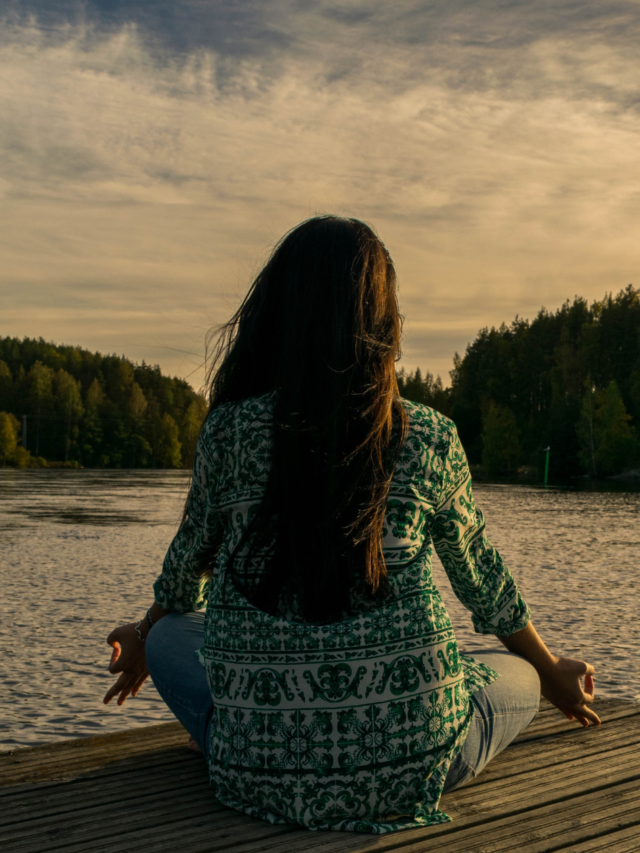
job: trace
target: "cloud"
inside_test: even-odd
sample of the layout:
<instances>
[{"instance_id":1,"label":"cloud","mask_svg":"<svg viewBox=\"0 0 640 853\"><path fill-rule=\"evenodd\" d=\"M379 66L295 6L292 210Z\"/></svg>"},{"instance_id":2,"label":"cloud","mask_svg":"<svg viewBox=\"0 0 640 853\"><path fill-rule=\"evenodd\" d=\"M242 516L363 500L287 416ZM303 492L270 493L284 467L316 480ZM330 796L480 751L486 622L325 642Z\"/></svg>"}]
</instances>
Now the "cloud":
<instances>
[{"instance_id":1,"label":"cloud","mask_svg":"<svg viewBox=\"0 0 640 853\"><path fill-rule=\"evenodd\" d=\"M447 374L454 349L462 349L480 326L535 314L542 303L553 308L576 293L594 298L637 279L639 256L635 231L640 195L638 61L631 48L639 33L638 8L632 4L514 3L310 3L177 3L99 4L20 7L31 14L9 12L0 42L0 108L6 119L1 129L0 308L4 333L38 335L147 357L152 351L165 368L184 374L198 367L198 354L187 363L174 350L202 352L203 329L232 312L269 246L287 229L315 211L333 211L371 220L393 253L400 275L408 363Z\"/></svg>"},{"instance_id":2,"label":"cloud","mask_svg":"<svg viewBox=\"0 0 640 853\"><path fill-rule=\"evenodd\" d=\"M133 0L124 4L106 0L58 0L55 4L42 0L6 0L3 4L8 19L24 25L35 19L51 39L68 27L88 26L106 38L127 25L135 25L144 36L145 42L169 53L188 53L204 48L224 57L250 58L263 57L278 52L307 57L313 45L325 55L348 45L353 56L361 43L418 48L414 56L424 62L426 52L442 62L451 49L488 48L495 54L505 49L527 47L550 36L575 38L590 35L633 48L639 11L634 0L611 0L607 3L558 0L552 4L541 0L483 0L479 3L468 0L396 0L393 4L380 0L274 0L268 4L257 0L230 3L226 0ZM473 59L474 53L464 55Z\"/></svg>"}]
</instances>

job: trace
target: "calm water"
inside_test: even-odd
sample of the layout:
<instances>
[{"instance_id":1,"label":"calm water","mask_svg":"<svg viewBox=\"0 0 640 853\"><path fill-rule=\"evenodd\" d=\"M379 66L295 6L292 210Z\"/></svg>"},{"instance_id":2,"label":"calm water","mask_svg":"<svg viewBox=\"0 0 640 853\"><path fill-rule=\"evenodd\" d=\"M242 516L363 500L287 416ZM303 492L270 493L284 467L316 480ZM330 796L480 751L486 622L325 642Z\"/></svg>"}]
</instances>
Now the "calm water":
<instances>
[{"instance_id":1,"label":"calm water","mask_svg":"<svg viewBox=\"0 0 640 853\"><path fill-rule=\"evenodd\" d=\"M109 658L106 636L113 627L140 617L152 600L151 587L180 516L187 485L185 472L0 471L0 680L0 749L125 728L171 719L149 681L138 696L121 707L103 705L101 699L113 680L106 670ZM534 623L553 651L589 660L596 666L596 688L603 694L640 699L640 624L636 611L640 588L640 492L548 492L534 487L476 485L476 501L485 512L488 533L509 563L534 614ZM439 564L435 572L463 648L500 647L495 638L474 636L467 613L454 597Z\"/></svg>"}]
</instances>

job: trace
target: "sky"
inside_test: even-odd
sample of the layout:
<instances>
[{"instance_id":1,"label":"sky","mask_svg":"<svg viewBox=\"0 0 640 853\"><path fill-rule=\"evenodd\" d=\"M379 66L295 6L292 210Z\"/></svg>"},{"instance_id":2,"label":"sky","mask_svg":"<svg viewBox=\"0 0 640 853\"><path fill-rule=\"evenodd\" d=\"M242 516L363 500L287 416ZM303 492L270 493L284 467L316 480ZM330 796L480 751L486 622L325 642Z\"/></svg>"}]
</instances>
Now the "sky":
<instances>
[{"instance_id":1,"label":"sky","mask_svg":"<svg viewBox=\"0 0 640 853\"><path fill-rule=\"evenodd\" d=\"M577 294L592 300L640 281L640 51L640 2L409 0L190 0L106 1L0 0L0 335L37 337L160 364L164 371L201 385L206 331L231 316L276 240L308 215L329 212L361 218L374 226L395 260L404 325L403 366L441 373L446 385L454 351L462 353L480 328L554 309Z\"/></svg>"}]
</instances>

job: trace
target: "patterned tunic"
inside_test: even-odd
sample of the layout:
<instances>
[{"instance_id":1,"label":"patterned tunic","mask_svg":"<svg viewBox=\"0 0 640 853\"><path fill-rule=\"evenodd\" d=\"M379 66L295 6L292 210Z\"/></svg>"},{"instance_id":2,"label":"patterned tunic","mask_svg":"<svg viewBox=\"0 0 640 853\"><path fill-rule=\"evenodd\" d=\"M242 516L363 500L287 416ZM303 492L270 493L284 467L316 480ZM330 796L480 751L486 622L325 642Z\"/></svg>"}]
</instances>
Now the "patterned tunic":
<instances>
[{"instance_id":1,"label":"patterned tunic","mask_svg":"<svg viewBox=\"0 0 640 853\"><path fill-rule=\"evenodd\" d=\"M496 672L459 652L450 620L431 573L434 546L459 599L471 612L476 632L506 636L525 627L530 615L509 571L485 535L482 513L474 504L467 462L453 422L428 407L403 401L409 423L408 434L395 468L387 502L383 549L393 596L382 604L362 602L357 614L327 625L310 625L288 613L288 618L272 616L254 608L225 576L229 558L263 495L270 468L273 397L268 395L216 408L206 420L197 447L187 515L171 545L154 588L156 602L172 611L190 611L206 607L204 644L199 653L214 700L209 757L210 780L217 798L229 806L276 823L297 823L312 829L336 829L380 833L450 820L438 807L448 768L464 742L475 709L468 697L497 678ZM196 577L193 570L205 548L220 544L211 582ZM235 563L242 570L242 553Z\"/></svg>"}]
</instances>

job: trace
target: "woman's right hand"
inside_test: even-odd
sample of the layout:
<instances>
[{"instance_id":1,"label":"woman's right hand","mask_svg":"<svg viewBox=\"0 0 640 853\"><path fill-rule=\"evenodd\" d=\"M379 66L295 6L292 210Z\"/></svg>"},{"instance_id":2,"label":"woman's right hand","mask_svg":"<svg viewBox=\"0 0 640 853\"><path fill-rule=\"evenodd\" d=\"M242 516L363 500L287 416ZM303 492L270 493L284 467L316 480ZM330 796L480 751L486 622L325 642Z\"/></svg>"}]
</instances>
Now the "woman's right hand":
<instances>
[{"instance_id":1,"label":"woman's right hand","mask_svg":"<svg viewBox=\"0 0 640 853\"><path fill-rule=\"evenodd\" d=\"M544 667L537 670L540 678L542 695L571 720L576 719L584 726L595 725L599 727L601 720L589 706L594 700L594 683L593 676L595 671L593 666L581 660L552 656L552 661L548 662ZM581 680L584 679L584 688Z\"/></svg>"},{"instance_id":2,"label":"woman's right hand","mask_svg":"<svg viewBox=\"0 0 640 853\"><path fill-rule=\"evenodd\" d=\"M121 673L118 679L107 692L103 700L104 704L108 704L114 696L118 695L117 704L121 706L129 695L136 696L148 675L144 643L138 638L134 622L120 627L112 631L106 641L113 649L108 671L113 674Z\"/></svg>"}]
</instances>

